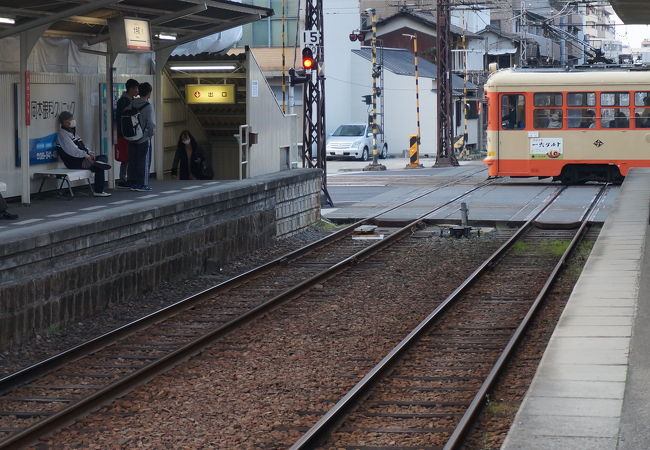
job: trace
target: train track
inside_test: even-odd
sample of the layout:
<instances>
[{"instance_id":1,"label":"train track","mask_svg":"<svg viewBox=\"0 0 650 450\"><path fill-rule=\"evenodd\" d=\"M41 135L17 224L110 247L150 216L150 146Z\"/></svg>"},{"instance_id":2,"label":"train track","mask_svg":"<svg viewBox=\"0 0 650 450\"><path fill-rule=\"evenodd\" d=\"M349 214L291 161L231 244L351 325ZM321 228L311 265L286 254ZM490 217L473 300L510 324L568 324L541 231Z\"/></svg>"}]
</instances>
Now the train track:
<instances>
[{"instance_id":1,"label":"train track","mask_svg":"<svg viewBox=\"0 0 650 450\"><path fill-rule=\"evenodd\" d=\"M422 218L398 230L384 230L385 238L379 241L361 241L349 239L359 226L373 223L373 217L356 223L330 236L134 322L0 380L0 448L22 447L74 421L198 353L217 339L309 289L363 258L395 243L401 237L410 235ZM427 212L422 217L462 198L486 184L482 183ZM453 183L447 183L411 198L399 205L380 211L378 215L397 208Z\"/></svg>"},{"instance_id":2,"label":"train track","mask_svg":"<svg viewBox=\"0 0 650 450\"><path fill-rule=\"evenodd\" d=\"M577 230L536 229L535 220L560 194L554 196L525 224L375 366L310 429L292 446L292 450L319 448L367 449L372 448L458 448L480 409L486 396L569 255L586 232L589 216L608 186L603 186L584 215Z\"/></svg>"}]
</instances>

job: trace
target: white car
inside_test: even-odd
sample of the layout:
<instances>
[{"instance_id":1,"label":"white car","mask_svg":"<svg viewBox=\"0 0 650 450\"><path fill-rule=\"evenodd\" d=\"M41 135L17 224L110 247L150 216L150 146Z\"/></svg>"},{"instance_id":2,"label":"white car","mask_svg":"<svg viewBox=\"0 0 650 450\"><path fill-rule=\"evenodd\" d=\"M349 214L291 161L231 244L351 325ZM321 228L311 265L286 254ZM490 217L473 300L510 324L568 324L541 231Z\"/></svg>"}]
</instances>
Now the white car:
<instances>
[{"instance_id":1,"label":"white car","mask_svg":"<svg viewBox=\"0 0 650 450\"><path fill-rule=\"evenodd\" d=\"M372 124L355 123L341 125L328 137L326 145L326 156L328 160L335 158L355 158L364 161L366 161L372 158L373 143ZM377 143L377 150L380 158L386 158L388 154L388 146L384 139L383 131L378 126Z\"/></svg>"}]
</instances>

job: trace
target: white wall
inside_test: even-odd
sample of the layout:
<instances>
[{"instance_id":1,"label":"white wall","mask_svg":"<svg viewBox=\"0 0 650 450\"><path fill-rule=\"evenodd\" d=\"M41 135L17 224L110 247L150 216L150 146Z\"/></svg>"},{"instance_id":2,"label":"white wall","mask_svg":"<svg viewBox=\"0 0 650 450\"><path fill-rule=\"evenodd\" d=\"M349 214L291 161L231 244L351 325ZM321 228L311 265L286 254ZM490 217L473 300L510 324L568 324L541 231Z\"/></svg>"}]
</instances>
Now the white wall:
<instances>
[{"instance_id":1,"label":"white wall","mask_svg":"<svg viewBox=\"0 0 650 450\"><path fill-rule=\"evenodd\" d=\"M250 127L250 133L258 133L258 143L251 146L248 158L248 176L252 177L270 173L279 172L281 168L281 147L290 147L290 161L298 161L299 157L297 148L298 132L297 115L284 115L278 102L264 75L251 52L247 52L248 75L247 98L247 123ZM257 84L257 96L253 96L251 87L254 80Z\"/></svg>"},{"instance_id":2,"label":"white wall","mask_svg":"<svg viewBox=\"0 0 650 450\"><path fill-rule=\"evenodd\" d=\"M385 69L384 73L385 83L384 87L385 115L385 138L388 145L390 154L400 156L409 146L409 135L417 133L416 118L415 77L397 75ZM420 91L421 153L435 154L437 141L437 101L435 93L431 89L433 82L433 78L419 77ZM354 90L352 94L352 102L353 122L365 122L368 114L366 105L356 101L360 96L370 93L371 85L370 73L371 65L370 61L353 54L353 64L358 68L351 79Z\"/></svg>"},{"instance_id":3,"label":"white wall","mask_svg":"<svg viewBox=\"0 0 650 450\"><path fill-rule=\"evenodd\" d=\"M366 91L360 92L359 86L353 86L350 81L353 72L359 72L359 68L353 65L353 54L351 50L360 48L360 42L351 42L348 37L351 31L359 28L360 23L359 4L358 0L324 0L324 20L325 60L324 72L326 77L325 87L326 97L326 126L327 134L331 134L341 123L358 122L365 122L366 118L365 113L361 114L365 109L360 96L370 94L370 69L366 70L368 81Z\"/></svg>"},{"instance_id":4,"label":"white wall","mask_svg":"<svg viewBox=\"0 0 650 450\"><path fill-rule=\"evenodd\" d=\"M469 32L476 33L490 24L490 10L488 9L475 10L465 9L460 9L456 10L452 9L451 14L451 23L456 26L463 28Z\"/></svg>"}]
</instances>

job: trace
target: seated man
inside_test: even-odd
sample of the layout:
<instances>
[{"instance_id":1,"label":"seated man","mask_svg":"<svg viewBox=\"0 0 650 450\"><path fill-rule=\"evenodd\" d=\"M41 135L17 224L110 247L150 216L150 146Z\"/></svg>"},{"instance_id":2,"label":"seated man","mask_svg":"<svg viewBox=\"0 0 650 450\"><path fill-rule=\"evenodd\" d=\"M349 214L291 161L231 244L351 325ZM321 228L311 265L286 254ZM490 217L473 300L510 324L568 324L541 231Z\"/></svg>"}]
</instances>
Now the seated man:
<instances>
[{"instance_id":1,"label":"seated man","mask_svg":"<svg viewBox=\"0 0 650 450\"><path fill-rule=\"evenodd\" d=\"M81 139L76 133L76 122L73 118L73 114L67 111L62 111L58 117L61 128L58 133L57 138L57 150L66 167L70 169L84 169L91 170L95 175L94 192L94 196L103 197L112 195L104 191L105 178L104 171L112 167L106 163L106 157L103 155L95 156L94 153L87 148Z\"/></svg>"},{"instance_id":2,"label":"seated man","mask_svg":"<svg viewBox=\"0 0 650 450\"><path fill-rule=\"evenodd\" d=\"M0 219L13 220L17 219L19 215L9 213L7 210L7 204L1 194L0 195Z\"/></svg>"}]
</instances>

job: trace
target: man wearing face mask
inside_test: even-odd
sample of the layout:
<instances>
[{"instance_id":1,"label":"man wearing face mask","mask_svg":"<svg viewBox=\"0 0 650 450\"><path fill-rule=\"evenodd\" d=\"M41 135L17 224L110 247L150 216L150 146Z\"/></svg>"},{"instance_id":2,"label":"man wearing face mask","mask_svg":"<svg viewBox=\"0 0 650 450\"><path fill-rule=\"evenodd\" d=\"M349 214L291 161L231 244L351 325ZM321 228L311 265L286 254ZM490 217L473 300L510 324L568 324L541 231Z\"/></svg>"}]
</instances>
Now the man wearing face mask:
<instances>
[{"instance_id":1,"label":"man wearing face mask","mask_svg":"<svg viewBox=\"0 0 650 450\"><path fill-rule=\"evenodd\" d=\"M95 156L93 152L87 148L81 139L76 133L76 123L71 112L64 111L59 114L58 120L61 126L57 136L57 150L59 155L67 168L72 169L84 169L91 170L95 175L94 192L94 196L101 197L106 197L112 195L104 191L105 177L104 171L110 169L110 165L106 163L107 158L103 155Z\"/></svg>"}]
</instances>

